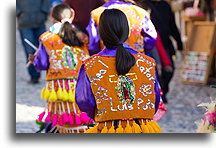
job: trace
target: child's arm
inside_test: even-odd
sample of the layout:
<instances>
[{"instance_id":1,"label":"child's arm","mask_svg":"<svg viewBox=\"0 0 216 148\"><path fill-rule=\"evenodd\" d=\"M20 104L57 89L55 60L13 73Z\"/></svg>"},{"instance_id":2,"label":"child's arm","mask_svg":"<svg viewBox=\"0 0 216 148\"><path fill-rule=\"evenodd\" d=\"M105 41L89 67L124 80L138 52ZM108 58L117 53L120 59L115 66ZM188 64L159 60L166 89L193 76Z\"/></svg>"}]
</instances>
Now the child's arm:
<instances>
[{"instance_id":1,"label":"child's arm","mask_svg":"<svg viewBox=\"0 0 216 148\"><path fill-rule=\"evenodd\" d=\"M95 99L91 89L90 82L85 71L84 66L83 64L80 69L80 70L77 82L76 88L75 99L76 97L76 102L82 112L86 112L89 117L93 119L94 119L94 113L96 105Z\"/></svg>"},{"instance_id":2,"label":"child's arm","mask_svg":"<svg viewBox=\"0 0 216 148\"><path fill-rule=\"evenodd\" d=\"M93 18L91 18L87 27L86 28L87 31L89 36L89 42L88 47L90 55L97 54L100 50L100 39L98 31L98 28Z\"/></svg>"},{"instance_id":3,"label":"child's arm","mask_svg":"<svg viewBox=\"0 0 216 148\"><path fill-rule=\"evenodd\" d=\"M153 24L150 19L146 16L144 17L144 21L143 23L141 35L143 36L144 40L144 45L145 53L148 53L155 45L157 37L157 33Z\"/></svg>"},{"instance_id":4,"label":"child's arm","mask_svg":"<svg viewBox=\"0 0 216 148\"><path fill-rule=\"evenodd\" d=\"M49 67L49 57L44 46L43 45L41 41L40 43L37 54L36 55L33 61L33 63L37 70L47 70Z\"/></svg>"}]
</instances>

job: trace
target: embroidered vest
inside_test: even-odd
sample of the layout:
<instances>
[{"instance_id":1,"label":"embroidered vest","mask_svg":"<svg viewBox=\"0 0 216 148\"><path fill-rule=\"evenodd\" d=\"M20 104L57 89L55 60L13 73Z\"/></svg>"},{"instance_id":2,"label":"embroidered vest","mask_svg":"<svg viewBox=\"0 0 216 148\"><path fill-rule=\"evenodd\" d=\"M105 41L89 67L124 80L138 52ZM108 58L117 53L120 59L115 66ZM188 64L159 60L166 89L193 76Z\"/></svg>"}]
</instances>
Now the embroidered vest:
<instances>
[{"instance_id":1,"label":"embroidered vest","mask_svg":"<svg viewBox=\"0 0 216 148\"><path fill-rule=\"evenodd\" d=\"M140 53L133 56L136 58L136 63L130 70L126 75L131 80L132 80L135 85L134 92L135 90L135 96L132 104L128 104L122 103L118 95L117 88L117 80L118 78L115 66L115 57L109 57L94 55L84 62L86 72L91 84L92 91L95 97L96 103L97 108L95 114L95 121L99 122L113 120L128 119L132 118L137 119L153 119L154 114L155 110L155 95L154 91L155 69L155 60L143 54Z\"/></svg>"},{"instance_id":2,"label":"embroidered vest","mask_svg":"<svg viewBox=\"0 0 216 148\"><path fill-rule=\"evenodd\" d=\"M135 50L139 52L143 52L145 50L143 49L144 43L143 36L141 35L142 25L144 23L143 21L145 16L149 17L149 13L143 9L137 6L133 5L125 7L119 7L115 8L118 9L125 13L125 14L127 17L129 25L129 29L130 31L128 39L125 43L126 43ZM107 8L103 7L99 7L91 12L92 17L98 27L99 24L99 21L101 13ZM104 46L102 42L102 41L100 41L101 47L102 50Z\"/></svg>"},{"instance_id":3,"label":"embroidered vest","mask_svg":"<svg viewBox=\"0 0 216 148\"><path fill-rule=\"evenodd\" d=\"M86 47L85 45L84 48L76 47L69 46L63 43L62 40L58 34L53 33L49 32L44 32L40 37L40 39L45 47L49 57L49 64L50 62L49 68L46 75L46 80L63 79L67 78L71 79L75 79L78 77L78 73L82 63L82 61L89 57L87 53L84 51Z\"/></svg>"}]
</instances>

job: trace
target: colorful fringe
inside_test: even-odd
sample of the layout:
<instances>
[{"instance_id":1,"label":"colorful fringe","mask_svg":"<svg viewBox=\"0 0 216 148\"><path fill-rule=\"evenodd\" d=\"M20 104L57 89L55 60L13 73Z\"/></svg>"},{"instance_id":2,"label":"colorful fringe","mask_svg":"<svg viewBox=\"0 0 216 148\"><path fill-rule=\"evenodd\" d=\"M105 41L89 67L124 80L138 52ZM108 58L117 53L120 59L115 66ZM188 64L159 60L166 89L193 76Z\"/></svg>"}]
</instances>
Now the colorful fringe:
<instances>
[{"instance_id":1,"label":"colorful fringe","mask_svg":"<svg viewBox=\"0 0 216 148\"><path fill-rule=\"evenodd\" d=\"M75 131L77 130L68 129L64 129L65 127L70 128L72 128L77 127L77 128L81 127L81 126L84 128L80 130L83 132L87 129L87 126L83 126L81 125L85 124L92 124L93 122L93 121L90 117L89 118L85 112L81 112L76 104L66 101L58 101L52 102L54 101L48 101L47 106L44 111L40 114L39 113L37 121L40 122L42 121L49 122L51 121L53 127L58 127L58 132L62 132L64 133L68 131L69 132Z\"/></svg>"},{"instance_id":2,"label":"colorful fringe","mask_svg":"<svg viewBox=\"0 0 216 148\"><path fill-rule=\"evenodd\" d=\"M75 89L74 89L76 84L76 80L71 79L69 80L64 79L60 80L54 80L47 82L47 83L46 87L42 89L41 94L41 98L46 100L53 101L61 100L62 101L67 101L75 103Z\"/></svg>"},{"instance_id":3,"label":"colorful fringe","mask_svg":"<svg viewBox=\"0 0 216 148\"><path fill-rule=\"evenodd\" d=\"M128 119L126 126L124 126L120 123L122 122L120 120L119 123L117 127L114 127L113 122L112 120L112 125L108 127L107 124L107 123L108 122L100 123L96 125L92 128L88 129L85 133L161 133L162 131L160 127L157 122L153 121L145 121L141 120L141 124L139 126L134 120L133 123L129 123L129 121Z\"/></svg>"}]
</instances>

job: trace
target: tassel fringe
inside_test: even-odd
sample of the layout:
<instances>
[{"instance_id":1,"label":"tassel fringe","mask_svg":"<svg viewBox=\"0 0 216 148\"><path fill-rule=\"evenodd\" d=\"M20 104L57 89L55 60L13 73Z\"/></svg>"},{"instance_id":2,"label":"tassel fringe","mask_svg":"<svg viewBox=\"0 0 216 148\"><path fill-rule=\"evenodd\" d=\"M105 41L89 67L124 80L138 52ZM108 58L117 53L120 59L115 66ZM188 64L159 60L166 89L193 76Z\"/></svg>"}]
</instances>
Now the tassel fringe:
<instances>
[{"instance_id":1,"label":"tassel fringe","mask_svg":"<svg viewBox=\"0 0 216 148\"><path fill-rule=\"evenodd\" d=\"M154 121L150 121L142 122L140 127L136 122L133 122L132 127L131 125L128 120L125 128L122 127L121 122L120 123L117 128L116 130L114 126L112 122L112 126L109 128L106 126L106 122L105 121L101 131L99 129L98 131L99 127L98 125L97 125L92 128L88 129L85 133L161 133L162 131L159 125Z\"/></svg>"}]
</instances>

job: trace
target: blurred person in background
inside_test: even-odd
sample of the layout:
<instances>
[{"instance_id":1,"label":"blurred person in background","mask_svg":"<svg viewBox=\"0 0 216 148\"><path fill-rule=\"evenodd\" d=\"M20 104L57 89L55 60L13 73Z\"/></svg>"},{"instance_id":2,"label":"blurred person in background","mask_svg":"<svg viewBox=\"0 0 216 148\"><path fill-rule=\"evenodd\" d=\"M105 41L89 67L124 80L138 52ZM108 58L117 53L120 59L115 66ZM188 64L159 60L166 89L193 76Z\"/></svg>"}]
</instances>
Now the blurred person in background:
<instances>
[{"instance_id":1,"label":"blurred person in background","mask_svg":"<svg viewBox=\"0 0 216 148\"><path fill-rule=\"evenodd\" d=\"M39 36L46 31L45 23L47 19L47 17L50 11L50 0L17 0L16 3L16 14L18 25L18 30L19 30L22 43L25 53L26 57L26 61L28 61L28 55L30 54L34 54L35 50L28 44L23 40L25 39L29 40L32 44L38 47L39 43ZM28 67L28 72L31 78L30 79L29 83L31 84L35 84L39 82L40 74L35 68L33 64Z\"/></svg>"},{"instance_id":2,"label":"blurred person in background","mask_svg":"<svg viewBox=\"0 0 216 148\"><path fill-rule=\"evenodd\" d=\"M130 30L130 34L128 39L124 44L124 46L129 46L139 52L143 52L147 53L151 51L155 44L156 43L157 33L154 26L149 17L149 13L140 7L136 5L136 2L132 0L105 0L106 3L100 7L96 9L94 9L91 13L91 18L89 23L86 29L87 29L89 36L89 51L90 55L96 54L102 50L104 46L100 38L98 30L99 20L101 13L106 9L110 9L115 8L120 10L125 13L129 22Z\"/></svg>"},{"instance_id":3,"label":"blurred person in background","mask_svg":"<svg viewBox=\"0 0 216 148\"><path fill-rule=\"evenodd\" d=\"M64 3L68 4L72 9L76 12L75 17L73 24L77 27L82 31L87 34L86 28L90 19L90 13L92 10L97 8L98 7L99 7L104 4L104 0L64 0Z\"/></svg>"},{"instance_id":4,"label":"blurred person in background","mask_svg":"<svg viewBox=\"0 0 216 148\"><path fill-rule=\"evenodd\" d=\"M161 37L162 42L170 59L172 67L172 71L168 71L164 68L162 68L162 73L160 78L159 79L161 87L163 91L163 95L162 98L164 103L167 103L167 99L166 96L169 90L169 84L173 76L175 67L174 68L173 55L175 55L175 50L171 40L170 37L171 36L174 38L177 43L177 48L180 52L181 51L183 50L183 46L180 34L175 22L175 18L171 8L169 4L166 1L162 0L140 0L139 3L144 9L149 8L150 8L151 12L151 19L156 29L159 33Z\"/></svg>"}]
</instances>

